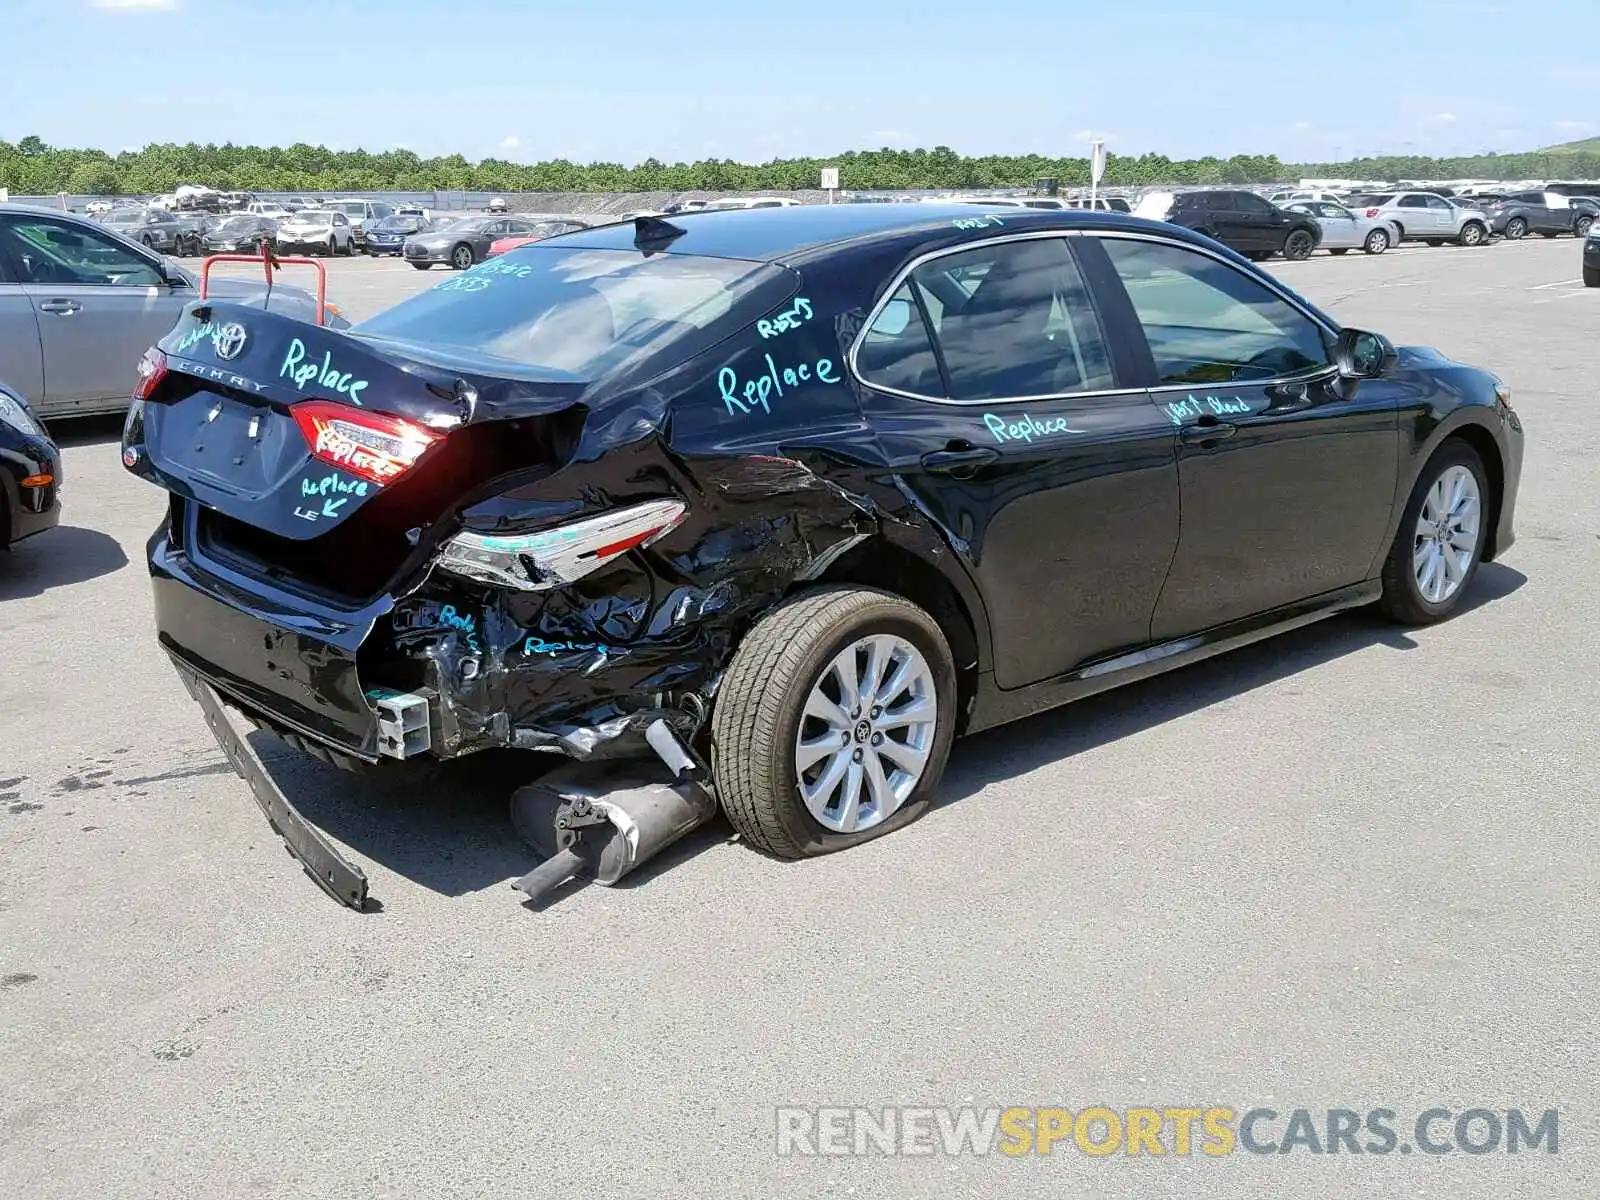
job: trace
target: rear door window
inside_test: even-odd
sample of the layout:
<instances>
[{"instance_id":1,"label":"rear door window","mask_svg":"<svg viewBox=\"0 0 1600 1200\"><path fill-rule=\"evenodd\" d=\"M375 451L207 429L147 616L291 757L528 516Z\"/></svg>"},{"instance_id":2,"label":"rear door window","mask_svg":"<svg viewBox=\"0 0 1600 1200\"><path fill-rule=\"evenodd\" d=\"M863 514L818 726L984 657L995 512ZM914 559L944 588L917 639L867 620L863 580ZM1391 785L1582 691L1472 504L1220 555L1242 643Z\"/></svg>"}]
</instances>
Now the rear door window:
<instances>
[{"instance_id":1,"label":"rear door window","mask_svg":"<svg viewBox=\"0 0 1600 1200\"><path fill-rule=\"evenodd\" d=\"M20 282L38 284L149 287L166 282L154 264L117 242L86 229L47 218L0 217L0 251L7 253L15 266Z\"/></svg>"},{"instance_id":2,"label":"rear door window","mask_svg":"<svg viewBox=\"0 0 1600 1200\"><path fill-rule=\"evenodd\" d=\"M1034 239L977 247L922 264L912 274L912 283L924 301L947 376L949 399L968 402L1031 398L1112 389L1115 385L1103 332L1091 298L1064 239Z\"/></svg>"},{"instance_id":3,"label":"rear door window","mask_svg":"<svg viewBox=\"0 0 1600 1200\"><path fill-rule=\"evenodd\" d=\"M855 353L855 368L860 377L869 384L922 397L936 398L945 396L945 390L927 324L911 285L908 281L894 294L865 333Z\"/></svg>"}]
</instances>

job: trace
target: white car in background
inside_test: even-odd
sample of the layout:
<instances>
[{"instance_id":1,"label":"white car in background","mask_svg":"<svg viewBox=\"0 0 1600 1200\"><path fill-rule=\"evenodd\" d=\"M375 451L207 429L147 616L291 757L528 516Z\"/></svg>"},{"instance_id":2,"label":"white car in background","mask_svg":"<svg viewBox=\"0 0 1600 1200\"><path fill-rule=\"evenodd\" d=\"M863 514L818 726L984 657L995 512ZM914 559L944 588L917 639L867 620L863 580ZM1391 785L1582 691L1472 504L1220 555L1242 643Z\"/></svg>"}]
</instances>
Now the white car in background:
<instances>
[{"instance_id":1,"label":"white car in background","mask_svg":"<svg viewBox=\"0 0 1600 1200\"><path fill-rule=\"evenodd\" d=\"M1352 210L1341 203L1325 200L1302 200L1279 205L1287 211L1313 216L1322 230L1320 247L1336 255L1343 255L1351 249L1359 248L1372 255L1381 254L1401 240L1399 228L1393 220L1380 217L1370 217Z\"/></svg>"},{"instance_id":2,"label":"white car in background","mask_svg":"<svg viewBox=\"0 0 1600 1200\"><path fill-rule=\"evenodd\" d=\"M704 206L706 210L730 210L768 208L796 206L802 202L791 198L771 197L728 197L711 201Z\"/></svg>"},{"instance_id":3,"label":"white car in background","mask_svg":"<svg viewBox=\"0 0 1600 1200\"><path fill-rule=\"evenodd\" d=\"M1266 197L1270 202L1283 207L1293 203L1305 201L1323 201L1342 204L1342 198L1340 194L1330 190L1307 189L1309 190L1281 190L1270 194Z\"/></svg>"}]
</instances>

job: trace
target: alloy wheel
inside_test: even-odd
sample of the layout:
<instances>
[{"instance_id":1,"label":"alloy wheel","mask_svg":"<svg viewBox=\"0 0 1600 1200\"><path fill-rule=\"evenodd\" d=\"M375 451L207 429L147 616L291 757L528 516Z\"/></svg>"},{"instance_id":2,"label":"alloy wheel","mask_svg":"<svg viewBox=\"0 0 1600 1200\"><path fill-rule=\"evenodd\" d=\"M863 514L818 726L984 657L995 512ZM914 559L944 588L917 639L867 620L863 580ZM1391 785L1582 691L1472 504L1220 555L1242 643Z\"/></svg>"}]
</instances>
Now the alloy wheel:
<instances>
[{"instance_id":1,"label":"alloy wheel","mask_svg":"<svg viewBox=\"0 0 1600 1200\"><path fill-rule=\"evenodd\" d=\"M1284 257L1289 260L1298 261L1310 257L1314 244L1311 235L1303 230L1299 230L1290 234L1284 249Z\"/></svg>"},{"instance_id":2,"label":"alloy wheel","mask_svg":"<svg viewBox=\"0 0 1600 1200\"><path fill-rule=\"evenodd\" d=\"M1389 236L1387 232L1381 229L1375 229L1367 236L1366 247L1368 253L1375 254L1383 253L1389 247Z\"/></svg>"},{"instance_id":3,"label":"alloy wheel","mask_svg":"<svg viewBox=\"0 0 1600 1200\"><path fill-rule=\"evenodd\" d=\"M1481 495L1476 475L1466 466L1452 465L1443 472L1428 491L1418 516L1414 537L1413 568L1418 591L1424 600L1435 605L1445 603L1458 591L1471 569L1478 550L1481 513Z\"/></svg>"},{"instance_id":4,"label":"alloy wheel","mask_svg":"<svg viewBox=\"0 0 1600 1200\"><path fill-rule=\"evenodd\" d=\"M1510 239L1514 240L1522 238L1527 230L1526 222L1519 218L1514 218L1507 225L1505 232L1505 236Z\"/></svg>"},{"instance_id":5,"label":"alloy wheel","mask_svg":"<svg viewBox=\"0 0 1600 1200\"><path fill-rule=\"evenodd\" d=\"M1483 239L1483 231L1481 226L1474 222L1469 224L1462 230L1461 237L1462 244L1468 246L1477 246Z\"/></svg>"},{"instance_id":6,"label":"alloy wheel","mask_svg":"<svg viewBox=\"0 0 1600 1200\"><path fill-rule=\"evenodd\" d=\"M933 672L920 651L907 639L888 634L872 634L847 645L824 669L807 697L794 748L794 763L802 799L811 816L831 832L854 833L870 829L892 816L914 791L927 766L934 743L938 705Z\"/></svg>"},{"instance_id":7,"label":"alloy wheel","mask_svg":"<svg viewBox=\"0 0 1600 1200\"><path fill-rule=\"evenodd\" d=\"M473 253L469 247L463 245L457 247L452 256L453 265L458 269L465 270L473 264Z\"/></svg>"}]
</instances>

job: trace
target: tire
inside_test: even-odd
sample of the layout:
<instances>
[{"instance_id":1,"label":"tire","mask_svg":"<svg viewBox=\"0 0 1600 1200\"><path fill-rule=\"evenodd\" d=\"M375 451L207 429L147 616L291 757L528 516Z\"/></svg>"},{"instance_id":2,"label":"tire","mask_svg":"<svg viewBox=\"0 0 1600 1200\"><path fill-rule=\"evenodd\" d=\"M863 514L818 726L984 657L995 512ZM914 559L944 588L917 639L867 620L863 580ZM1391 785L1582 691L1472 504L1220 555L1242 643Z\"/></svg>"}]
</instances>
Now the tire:
<instances>
[{"instance_id":1,"label":"tire","mask_svg":"<svg viewBox=\"0 0 1600 1200\"><path fill-rule=\"evenodd\" d=\"M1404 511L1382 573L1383 592L1378 608L1393 621L1410 625L1432 624L1453 615L1468 592L1476 574L1489 531L1488 519L1493 508L1486 472L1478 453L1464 441L1452 438L1441 445L1423 469ZM1440 482L1460 478L1459 471L1469 474L1476 489L1475 523L1468 537L1457 536L1451 544L1460 552L1466 549L1462 541L1470 541L1470 558L1451 589L1435 601L1424 592L1422 582L1434 584L1442 557L1431 564L1436 573L1428 574L1430 562L1416 565L1415 560L1428 552L1424 533L1418 528L1424 507ZM1465 524L1467 513L1463 510L1446 519Z\"/></svg>"},{"instance_id":2,"label":"tire","mask_svg":"<svg viewBox=\"0 0 1600 1200\"><path fill-rule=\"evenodd\" d=\"M474 264L475 256L471 247L465 243L461 243L452 248L450 256L450 264L453 269L460 270L466 270Z\"/></svg>"},{"instance_id":3,"label":"tire","mask_svg":"<svg viewBox=\"0 0 1600 1200\"><path fill-rule=\"evenodd\" d=\"M1329 252L1331 255L1340 256L1344 255L1348 253L1348 248L1330 248Z\"/></svg>"},{"instance_id":4,"label":"tire","mask_svg":"<svg viewBox=\"0 0 1600 1200\"><path fill-rule=\"evenodd\" d=\"M1504 237L1508 240L1519 240L1525 236L1528 230L1528 225L1526 220L1520 217L1514 217L1508 222L1504 231Z\"/></svg>"},{"instance_id":5,"label":"tire","mask_svg":"<svg viewBox=\"0 0 1600 1200\"><path fill-rule=\"evenodd\" d=\"M1600 268L1594 268L1585 266L1582 270L1582 281L1586 287L1600 287Z\"/></svg>"},{"instance_id":6,"label":"tire","mask_svg":"<svg viewBox=\"0 0 1600 1200\"><path fill-rule=\"evenodd\" d=\"M1581 216L1576 220L1573 230L1574 236L1580 239L1585 239L1594 220L1593 216Z\"/></svg>"},{"instance_id":7,"label":"tire","mask_svg":"<svg viewBox=\"0 0 1600 1200\"><path fill-rule=\"evenodd\" d=\"M141 237L142 244L148 249L154 250L155 246L155 241L151 235L146 234Z\"/></svg>"},{"instance_id":8,"label":"tire","mask_svg":"<svg viewBox=\"0 0 1600 1200\"><path fill-rule=\"evenodd\" d=\"M937 789L954 733L956 676L948 645L937 623L926 612L897 596L871 589L836 585L801 594L773 611L745 635L720 686L711 717L712 762L718 795L731 822L752 846L778 858L797 859L844 850L906 826L925 813ZM926 756L918 776L902 771L896 757L873 750L886 737L871 728L873 710L833 704L845 697L837 672L849 649L869 638L894 638L892 664L912 663L910 650L920 657L922 672L914 677L932 703L932 728L918 729ZM892 777L905 773L897 788L910 787L896 808L888 797L881 817L855 810L863 823L848 831L830 827L809 808L801 792L803 781L819 785L831 768L843 772L838 782L819 795L818 805L844 822L852 776L863 802L870 795L869 766L857 770L857 762L868 762ZM798 740L821 741L830 736L830 724L806 711L811 701L831 707L839 714L839 751L826 751L803 767L799 761ZM858 655L848 661L862 666L865 657Z\"/></svg>"},{"instance_id":9,"label":"tire","mask_svg":"<svg viewBox=\"0 0 1600 1200\"><path fill-rule=\"evenodd\" d=\"M1487 239L1487 229L1478 221L1469 221L1462 228L1457 239L1458 244L1465 247L1473 247L1484 243Z\"/></svg>"},{"instance_id":10,"label":"tire","mask_svg":"<svg viewBox=\"0 0 1600 1200\"><path fill-rule=\"evenodd\" d=\"M431 269L433 263L429 262L412 262L411 264L416 270L423 271Z\"/></svg>"},{"instance_id":11,"label":"tire","mask_svg":"<svg viewBox=\"0 0 1600 1200\"><path fill-rule=\"evenodd\" d=\"M1376 255L1384 253L1391 245L1391 237L1386 229L1373 229L1368 235L1363 244L1364 252L1370 255Z\"/></svg>"},{"instance_id":12,"label":"tire","mask_svg":"<svg viewBox=\"0 0 1600 1200\"><path fill-rule=\"evenodd\" d=\"M1302 229L1294 229L1286 236L1282 251L1284 259L1288 261L1304 261L1310 257L1316 245L1316 239L1309 231Z\"/></svg>"},{"instance_id":13,"label":"tire","mask_svg":"<svg viewBox=\"0 0 1600 1200\"><path fill-rule=\"evenodd\" d=\"M337 240L331 235L323 251L324 256L330 258L334 257L337 253Z\"/></svg>"}]
</instances>

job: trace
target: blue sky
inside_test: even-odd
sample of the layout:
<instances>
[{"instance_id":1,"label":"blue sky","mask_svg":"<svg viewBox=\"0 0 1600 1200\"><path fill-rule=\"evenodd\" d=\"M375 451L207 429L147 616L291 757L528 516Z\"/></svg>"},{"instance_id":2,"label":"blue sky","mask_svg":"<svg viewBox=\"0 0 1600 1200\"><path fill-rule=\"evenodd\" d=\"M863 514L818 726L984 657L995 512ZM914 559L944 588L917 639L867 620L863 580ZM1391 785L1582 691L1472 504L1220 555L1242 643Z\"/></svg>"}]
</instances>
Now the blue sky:
<instances>
[{"instance_id":1,"label":"blue sky","mask_svg":"<svg viewBox=\"0 0 1600 1200\"><path fill-rule=\"evenodd\" d=\"M0 0L0 46L40 52L7 53L0 81L0 139L36 134L51 144L123 149L155 141L310 143L523 160L762 159L887 146L948 145L964 153L1085 153L1090 136L1105 136L1115 153L1161 152L1176 157L1270 151L1292 161L1367 153L1469 153L1520 150L1600 133L1600 0L1553 0L1531 7L1500 0L1226 0L1208 13L1177 0L1119 0L1089 7L1060 0L900 0L780 0L759 5L720 0L599 0L598 4L496 0Z\"/></svg>"}]
</instances>

